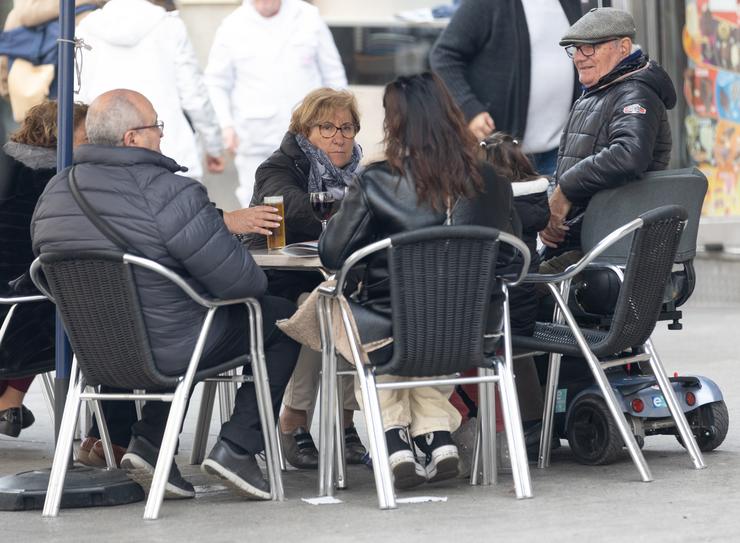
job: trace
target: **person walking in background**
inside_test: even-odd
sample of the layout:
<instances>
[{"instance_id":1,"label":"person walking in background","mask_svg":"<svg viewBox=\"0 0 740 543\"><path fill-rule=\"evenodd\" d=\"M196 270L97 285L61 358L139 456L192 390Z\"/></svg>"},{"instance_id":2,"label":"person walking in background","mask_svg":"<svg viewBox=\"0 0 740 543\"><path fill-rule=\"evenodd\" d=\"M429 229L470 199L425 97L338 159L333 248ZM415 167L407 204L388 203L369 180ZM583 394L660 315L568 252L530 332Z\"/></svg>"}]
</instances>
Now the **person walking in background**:
<instances>
[{"instance_id":1,"label":"person walking in background","mask_svg":"<svg viewBox=\"0 0 740 543\"><path fill-rule=\"evenodd\" d=\"M224 167L221 133L185 25L176 12L170 12L148 0L110 0L103 8L92 13L81 22L77 30L77 37L82 38L93 50L83 52L79 99L88 104L103 92L118 88L128 88L140 92L151 100L159 114L165 129L161 143L162 153L186 168L188 177L201 179L203 175L202 158L198 137L202 138L206 151L206 163L210 172L221 173Z\"/></svg>"},{"instance_id":2,"label":"person walking in background","mask_svg":"<svg viewBox=\"0 0 740 543\"><path fill-rule=\"evenodd\" d=\"M257 167L278 148L289 123L291 112L309 91L319 87L343 88L348 84L339 54L328 27L320 17L317 8L301 0L245 0L243 4L223 20L215 35L205 73L207 85L223 131L225 146L234 154L239 180L236 195L242 206L248 206L251 202Z\"/></svg>"},{"instance_id":3,"label":"person walking in background","mask_svg":"<svg viewBox=\"0 0 740 543\"><path fill-rule=\"evenodd\" d=\"M524 152L531 155L535 169L544 175L552 175L555 169L559 139L572 103L580 93L572 66L563 57L557 42L570 25L581 16L581 0L464 0L431 51L430 66L445 82L463 113L473 134L481 141L496 130L507 132L521 141Z\"/></svg>"}]
</instances>

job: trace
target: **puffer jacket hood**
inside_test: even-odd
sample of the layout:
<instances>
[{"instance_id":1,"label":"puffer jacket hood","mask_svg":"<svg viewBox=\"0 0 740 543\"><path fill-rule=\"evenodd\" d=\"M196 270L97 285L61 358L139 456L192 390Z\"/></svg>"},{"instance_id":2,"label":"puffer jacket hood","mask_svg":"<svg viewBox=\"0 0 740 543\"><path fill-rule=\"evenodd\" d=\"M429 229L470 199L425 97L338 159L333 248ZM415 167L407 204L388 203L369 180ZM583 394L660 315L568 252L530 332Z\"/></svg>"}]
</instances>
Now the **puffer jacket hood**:
<instances>
[{"instance_id":1,"label":"puffer jacket hood","mask_svg":"<svg viewBox=\"0 0 740 543\"><path fill-rule=\"evenodd\" d=\"M147 0L110 0L102 9L94 11L85 20L85 28L89 34L114 45L125 47L131 47L136 45L156 28L167 17L167 12L162 8L151 3Z\"/></svg>"},{"instance_id":2,"label":"puffer jacket hood","mask_svg":"<svg viewBox=\"0 0 740 543\"><path fill-rule=\"evenodd\" d=\"M56 149L30 145L9 141L3 147L4 152L9 156L28 167L34 170L47 169L56 169Z\"/></svg>"}]
</instances>

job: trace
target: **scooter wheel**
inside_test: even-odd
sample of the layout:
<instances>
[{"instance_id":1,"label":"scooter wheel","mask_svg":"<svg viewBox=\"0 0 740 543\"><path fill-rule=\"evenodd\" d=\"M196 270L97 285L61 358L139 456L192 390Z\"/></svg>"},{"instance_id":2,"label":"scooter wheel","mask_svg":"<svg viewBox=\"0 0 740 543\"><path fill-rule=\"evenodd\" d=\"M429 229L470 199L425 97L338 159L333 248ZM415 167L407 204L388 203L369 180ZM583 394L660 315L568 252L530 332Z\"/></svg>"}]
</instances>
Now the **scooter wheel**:
<instances>
[{"instance_id":1,"label":"scooter wheel","mask_svg":"<svg viewBox=\"0 0 740 543\"><path fill-rule=\"evenodd\" d=\"M729 413L725 403L723 400L706 404L701 406L695 410L687 414L687 418L696 439L699 449L704 452L712 451L721 445L727 434L729 426ZM685 447L680 435L676 435L678 442Z\"/></svg>"},{"instance_id":2,"label":"scooter wheel","mask_svg":"<svg viewBox=\"0 0 740 543\"><path fill-rule=\"evenodd\" d=\"M571 406L567 421L567 436L570 447L578 462L588 465L601 465L613 463L617 458L623 446L623 441L620 435L619 430L603 399L597 396L589 395L580 398Z\"/></svg>"}]
</instances>

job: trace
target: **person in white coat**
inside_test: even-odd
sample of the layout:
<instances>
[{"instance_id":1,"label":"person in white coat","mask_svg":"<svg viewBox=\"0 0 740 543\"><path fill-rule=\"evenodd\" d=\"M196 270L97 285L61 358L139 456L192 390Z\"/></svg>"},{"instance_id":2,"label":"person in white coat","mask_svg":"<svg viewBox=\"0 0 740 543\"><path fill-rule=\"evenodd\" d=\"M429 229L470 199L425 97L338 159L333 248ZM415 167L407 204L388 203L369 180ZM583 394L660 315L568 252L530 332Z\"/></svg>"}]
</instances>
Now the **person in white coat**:
<instances>
[{"instance_id":1,"label":"person in white coat","mask_svg":"<svg viewBox=\"0 0 740 543\"><path fill-rule=\"evenodd\" d=\"M88 104L103 92L124 87L138 91L150 100L164 125L161 147L163 153L188 169L187 176L199 179L203 177L202 158L198 136L202 139L206 152L206 162L210 171L217 173L223 171L223 146L221 132L191 43L184 23L175 11L168 11L147 0L110 0L103 8L92 13L81 22L75 33L93 48L83 52L79 99Z\"/></svg>"},{"instance_id":2,"label":"person in white coat","mask_svg":"<svg viewBox=\"0 0 740 543\"><path fill-rule=\"evenodd\" d=\"M308 92L319 87L344 88L347 84L345 71L331 33L315 7L301 0L245 0L243 4L223 20L216 33L205 72L205 78L224 136L224 144L234 155L240 183L235 195L244 207L251 204L256 169L279 146L288 126L292 110Z\"/></svg>"}]
</instances>

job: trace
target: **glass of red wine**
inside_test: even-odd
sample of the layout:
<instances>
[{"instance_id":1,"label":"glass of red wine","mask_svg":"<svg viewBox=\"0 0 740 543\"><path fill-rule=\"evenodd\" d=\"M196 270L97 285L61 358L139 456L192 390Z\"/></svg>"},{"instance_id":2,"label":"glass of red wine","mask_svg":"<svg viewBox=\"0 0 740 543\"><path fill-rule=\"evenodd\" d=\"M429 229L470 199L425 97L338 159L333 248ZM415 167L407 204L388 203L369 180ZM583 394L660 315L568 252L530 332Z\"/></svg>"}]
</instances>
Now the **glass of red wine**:
<instances>
[{"instance_id":1,"label":"glass of red wine","mask_svg":"<svg viewBox=\"0 0 740 543\"><path fill-rule=\"evenodd\" d=\"M329 192L309 192L309 197L314 216L321 222L322 230L325 230L327 222L331 216L335 199L333 195Z\"/></svg>"}]
</instances>

